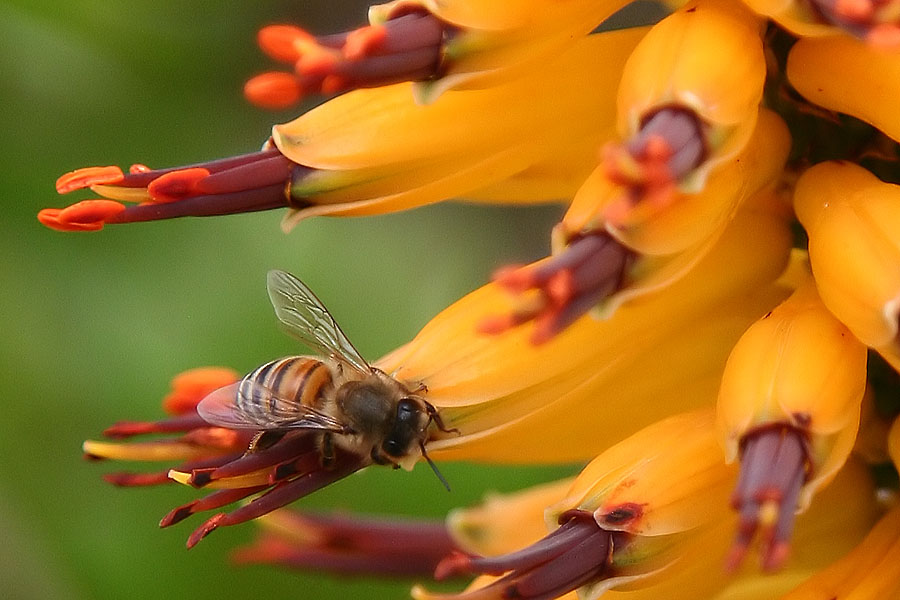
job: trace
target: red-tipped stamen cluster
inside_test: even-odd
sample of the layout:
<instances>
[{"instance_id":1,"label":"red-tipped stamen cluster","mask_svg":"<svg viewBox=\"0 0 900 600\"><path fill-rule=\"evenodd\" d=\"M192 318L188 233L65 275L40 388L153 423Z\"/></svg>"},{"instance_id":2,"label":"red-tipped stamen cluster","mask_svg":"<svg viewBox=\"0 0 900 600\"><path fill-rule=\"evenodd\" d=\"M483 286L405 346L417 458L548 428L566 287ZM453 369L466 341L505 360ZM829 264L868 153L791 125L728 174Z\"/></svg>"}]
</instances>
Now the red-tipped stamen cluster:
<instances>
[{"instance_id":1,"label":"red-tipped stamen cluster","mask_svg":"<svg viewBox=\"0 0 900 600\"><path fill-rule=\"evenodd\" d=\"M206 496L173 509L160 522L161 528L173 525L196 513L218 509L256 494L261 496L229 513L220 513L207 520L188 539L189 548L218 527L237 524L262 516L340 479L370 463L369 459L337 450L326 468L322 460L320 433L306 430L267 433L264 442L257 432L212 426L199 416L195 408L204 397L222 385L229 385L238 379L231 370L206 368L190 371L174 378L172 391L164 402L166 408L178 414L170 418L153 422L120 422L103 432L109 438L120 439L149 434L181 434L174 437L111 446L105 443L85 442L86 459L121 458L142 460L182 460L177 466L150 473L115 473L104 476L108 482L122 486L147 486L178 481L199 488L220 488Z\"/></svg>"},{"instance_id":2,"label":"red-tipped stamen cluster","mask_svg":"<svg viewBox=\"0 0 900 600\"><path fill-rule=\"evenodd\" d=\"M253 545L238 550L232 555L235 561L242 564L276 564L293 568L356 575L403 576L431 576L441 559L457 549L442 522L364 518L344 515L317 515L286 510L279 510L265 517L266 525L271 525Z\"/></svg>"},{"instance_id":3,"label":"red-tipped stamen cluster","mask_svg":"<svg viewBox=\"0 0 900 600\"><path fill-rule=\"evenodd\" d=\"M576 510L565 513L560 519L561 525L557 530L525 549L499 557L475 557L459 553L452 554L438 566L435 576L439 579L458 574L505 575L485 587L453 595L432 597L459 600L496 600L513 598L534 600L556 598L587 584L610 576L610 559L617 544L624 543L626 534L606 531L597 524L591 513Z\"/></svg>"},{"instance_id":4,"label":"red-tipped stamen cluster","mask_svg":"<svg viewBox=\"0 0 900 600\"><path fill-rule=\"evenodd\" d=\"M293 72L267 72L253 78L244 86L245 95L250 102L267 109L282 109L291 107L305 96L313 94L335 94L353 89L375 87L406 81L421 81L437 77L441 74L444 43L452 31L451 27L426 11L399 8L384 24L366 26L347 33L316 37L297 27L285 25L267 26L259 32L258 41L262 50L273 59L293 66Z\"/></svg>"},{"instance_id":5,"label":"red-tipped stamen cluster","mask_svg":"<svg viewBox=\"0 0 900 600\"><path fill-rule=\"evenodd\" d=\"M895 49L900 46L900 3L896 0L810 0L812 5L825 21L842 28L850 34L882 47Z\"/></svg>"},{"instance_id":6,"label":"red-tipped stamen cluster","mask_svg":"<svg viewBox=\"0 0 900 600\"><path fill-rule=\"evenodd\" d=\"M681 106L670 106L656 110L645 117L638 132L622 145L611 144L603 149L603 163L607 177L625 188L621 197L608 205L604 212L605 220L616 226L627 224L631 211L639 204L658 210L664 208L673 202L677 196L677 185L679 181L700 166L707 155L706 141L702 123L696 113Z\"/></svg>"},{"instance_id":7,"label":"red-tipped stamen cluster","mask_svg":"<svg viewBox=\"0 0 900 600\"><path fill-rule=\"evenodd\" d=\"M43 209L38 216L39 221L48 227L63 231L97 231L107 224L157 220L188 216L210 216L259 211L300 205L293 202L290 195L291 182L306 175L311 170L291 161L272 148L258 152L189 166L152 170L142 165L133 165L126 175L117 167L93 167L77 170L62 176L57 182L57 191L63 194L88 187L105 198L82 201L62 209Z\"/></svg>"},{"instance_id":8,"label":"red-tipped stamen cluster","mask_svg":"<svg viewBox=\"0 0 900 600\"><path fill-rule=\"evenodd\" d=\"M499 333L533 319L536 325L531 342L538 344L549 340L610 295L621 289L625 282L626 271L633 258L633 253L605 232L594 232L573 239L561 253L534 264L521 267L511 266L500 270L493 276L496 282L514 294L524 294L530 291L537 291L538 295L522 302L511 314L487 319L480 324L481 331L492 334Z\"/></svg>"},{"instance_id":9,"label":"red-tipped stamen cluster","mask_svg":"<svg viewBox=\"0 0 900 600\"><path fill-rule=\"evenodd\" d=\"M732 497L732 505L740 514L738 534L727 560L727 566L732 570L739 565L755 536L759 541L762 568L767 571L778 570L788 558L797 502L803 485L809 478L811 469L808 453L806 437L802 431L787 425L775 425L751 432L743 440L739 481Z\"/></svg>"}]
</instances>

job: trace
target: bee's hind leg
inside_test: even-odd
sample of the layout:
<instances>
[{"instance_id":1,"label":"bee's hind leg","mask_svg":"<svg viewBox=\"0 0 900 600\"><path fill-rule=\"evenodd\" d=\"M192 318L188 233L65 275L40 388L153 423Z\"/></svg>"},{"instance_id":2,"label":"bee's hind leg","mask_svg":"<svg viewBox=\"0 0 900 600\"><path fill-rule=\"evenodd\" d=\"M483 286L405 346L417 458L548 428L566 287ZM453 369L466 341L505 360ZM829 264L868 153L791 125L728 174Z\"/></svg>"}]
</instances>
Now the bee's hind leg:
<instances>
[{"instance_id":1,"label":"bee's hind leg","mask_svg":"<svg viewBox=\"0 0 900 600\"><path fill-rule=\"evenodd\" d=\"M447 428L441 416L438 411L433 405L426 401L423 401L427 412L431 421L435 423L440 431L448 433L452 433L461 434L458 428Z\"/></svg>"}]
</instances>

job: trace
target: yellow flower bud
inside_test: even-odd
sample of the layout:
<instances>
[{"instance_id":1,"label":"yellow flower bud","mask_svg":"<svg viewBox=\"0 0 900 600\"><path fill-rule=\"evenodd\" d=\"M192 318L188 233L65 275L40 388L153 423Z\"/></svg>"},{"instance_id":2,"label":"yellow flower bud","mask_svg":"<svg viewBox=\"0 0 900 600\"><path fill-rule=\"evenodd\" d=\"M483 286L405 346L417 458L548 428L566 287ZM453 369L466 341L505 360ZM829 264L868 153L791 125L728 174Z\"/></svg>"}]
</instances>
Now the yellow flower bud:
<instances>
[{"instance_id":1,"label":"yellow flower bud","mask_svg":"<svg viewBox=\"0 0 900 600\"><path fill-rule=\"evenodd\" d=\"M900 96L900 54L895 50L882 49L848 36L832 36L819 38L805 38L798 41L790 51L787 66L787 75L790 82L802 95L812 102L830 110L849 114L873 125L895 140L900 140L900 121L896 117L896 98Z\"/></svg>"},{"instance_id":2,"label":"yellow flower bud","mask_svg":"<svg viewBox=\"0 0 900 600\"><path fill-rule=\"evenodd\" d=\"M879 351L891 363L898 366L898 312L900 308L900 230L900 186L884 183L864 169L848 162L827 162L809 169L798 181L795 194L795 207L798 217L808 232L810 261L822 301L861 341Z\"/></svg>"},{"instance_id":3,"label":"yellow flower bud","mask_svg":"<svg viewBox=\"0 0 900 600\"><path fill-rule=\"evenodd\" d=\"M846 459L855 440L862 398L865 390L866 348L821 304L812 279L808 279L792 296L754 325L743 335L729 357L722 379L718 405L719 427L728 460L736 460L740 444L749 433L776 424L784 424L806 434L812 472L808 474L800 500L800 506L806 506L815 490L828 482Z\"/></svg>"},{"instance_id":4,"label":"yellow flower bud","mask_svg":"<svg viewBox=\"0 0 900 600\"><path fill-rule=\"evenodd\" d=\"M742 148L753 131L765 77L765 62L760 35L760 21L738 3L713 0L699 0L688 4L656 25L638 45L626 64L619 87L619 133L623 139L635 133L651 109L669 104L677 104L691 109L709 126L708 139L710 143L708 165L731 156Z\"/></svg>"}]
</instances>

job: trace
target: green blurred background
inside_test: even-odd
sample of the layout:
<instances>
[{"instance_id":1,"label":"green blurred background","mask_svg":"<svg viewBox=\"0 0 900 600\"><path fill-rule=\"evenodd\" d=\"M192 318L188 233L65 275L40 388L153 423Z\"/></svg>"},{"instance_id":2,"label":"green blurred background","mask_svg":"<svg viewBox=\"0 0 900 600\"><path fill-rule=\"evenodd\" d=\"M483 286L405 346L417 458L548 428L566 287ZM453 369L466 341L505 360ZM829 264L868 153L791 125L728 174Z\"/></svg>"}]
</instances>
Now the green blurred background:
<instances>
[{"instance_id":1,"label":"green blurred background","mask_svg":"<svg viewBox=\"0 0 900 600\"><path fill-rule=\"evenodd\" d=\"M244 372L271 358L297 352L297 346L276 328L264 287L265 271L276 266L298 274L318 292L364 355L374 358L409 339L437 311L482 282L502 263L530 260L546 253L549 227L559 215L558 208L505 209L447 204L381 218L307 221L285 237L276 213L110 227L97 234L62 234L40 227L34 216L40 208L70 202L55 195L53 184L58 175L80 166L141 163L162 167L256 150L272 124L294 116L268 114L244 103L239 89L246 78L273 65L254 47L255 30L270 22L301 22L316 32L334 31L364 21L363 4L330 0L244 2L56 0L0 2L0 116L4 146L0 167L2 209L0 380L4 393L0 435L0 598L13 599L324 597L405 597L410 582L386 583L299 574L268 567L235 568L228 564L228 550L252 539L254 523L219 531L189 553L183 543L200 518L164 531L155 524L171 508L197 496L182 486L125 490L105 485L99 476L115 466L83 462L79 444L118 419L155 419L172 375L198 365L228 365ZM444 470L454 489L448 495L425 467L410 474L373 468L299 503L302 507L441 516L451 507L475 502L488 490L511 490L564 472L551 469L509 469L448 465Z\"/></svg>"}]
</instances>

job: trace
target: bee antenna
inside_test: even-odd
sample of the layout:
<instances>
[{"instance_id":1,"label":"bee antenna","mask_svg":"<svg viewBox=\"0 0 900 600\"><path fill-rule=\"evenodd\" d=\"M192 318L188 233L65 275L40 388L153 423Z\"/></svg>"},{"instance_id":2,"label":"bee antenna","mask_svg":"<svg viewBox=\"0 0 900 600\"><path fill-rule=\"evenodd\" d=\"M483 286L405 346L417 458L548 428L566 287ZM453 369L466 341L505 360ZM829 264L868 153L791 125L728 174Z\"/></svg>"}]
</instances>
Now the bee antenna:
<instances>
[{"instance_id":1,"label":"bee antenna","mask_svg":"<svg viewBox=\"0 0 900 600\"><path fill-rule=\"evenodd\" d=\"M434 473L445 488L449 493L451 490L450 485L441 473L434 462L430 458L427 454L425 448L424 441L420 445L422 455L425 459Z\"/></svg>"}]
</instances>

